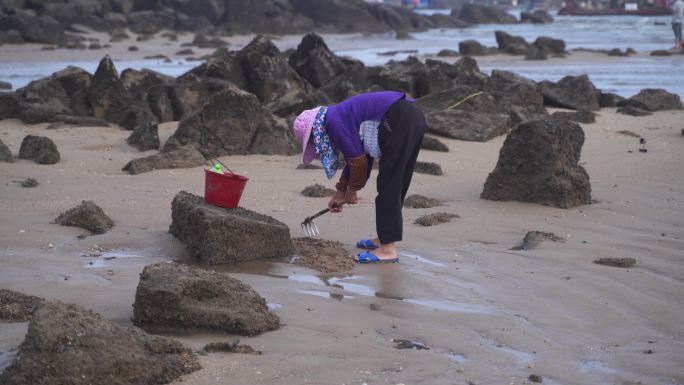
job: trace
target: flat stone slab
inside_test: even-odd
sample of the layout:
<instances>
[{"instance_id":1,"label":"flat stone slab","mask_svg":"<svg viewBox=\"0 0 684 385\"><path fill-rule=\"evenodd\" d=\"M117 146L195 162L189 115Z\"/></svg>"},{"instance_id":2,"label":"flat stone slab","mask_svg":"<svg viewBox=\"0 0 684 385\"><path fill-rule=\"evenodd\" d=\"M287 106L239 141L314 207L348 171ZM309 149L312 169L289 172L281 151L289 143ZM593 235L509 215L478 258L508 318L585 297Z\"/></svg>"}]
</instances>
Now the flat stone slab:
<instances>
[{"instance_id":1,"label":"flat stone slab","mask_svg":"<svg viewBox=\"0 0 684 385\"><path fill-rule=\"evenodd\" d=\"M183 242L193 255L201 264L212 264L233 263L259 259L282 258L291 256L294 250L288 226L272 217L242 208L227 209L207 204L202 197L182 191L177 194L172 203L172 223L170 227L170 233Z\"/></svg>"},{"instance_id":2,"label":"flat stone slab","mask_svg":"<svg viewBox=\"0 0 684 385\"><path fill-rule=\"evenodd\" d=\"M141 275L136 294L134 308L134 324L149 332L177 333L208 332L216 331L251 336L279 328L279 317L270 312L265 300L249 286L227 274L191 266L174 263L159 263L146 266Z\"/></svg>"}]
</instances>

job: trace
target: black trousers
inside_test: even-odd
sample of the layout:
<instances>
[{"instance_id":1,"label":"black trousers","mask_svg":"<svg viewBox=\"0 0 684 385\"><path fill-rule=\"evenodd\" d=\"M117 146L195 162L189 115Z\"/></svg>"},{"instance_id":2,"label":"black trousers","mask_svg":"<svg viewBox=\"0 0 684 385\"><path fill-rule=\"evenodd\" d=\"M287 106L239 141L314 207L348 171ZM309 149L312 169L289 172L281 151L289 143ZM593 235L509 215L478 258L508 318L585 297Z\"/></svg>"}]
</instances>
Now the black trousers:
<instances>
[{"instance_id":1,"label":"black trousers","mask_svg":"<svg viewBox=\"0 0 684 385\"><path fill-rule=\"evenodd\" d=\"M403 203L408 190L426 127L425 118L421 110L413 103L401 99L396 102L388 109L379 127L378 140L380 151L379 173L377 180L377 188L378 194L375 200L376 208L376 228L380 243L385 244L402 240L403 227L402 212Z\"/></svg>"}]
</instances>

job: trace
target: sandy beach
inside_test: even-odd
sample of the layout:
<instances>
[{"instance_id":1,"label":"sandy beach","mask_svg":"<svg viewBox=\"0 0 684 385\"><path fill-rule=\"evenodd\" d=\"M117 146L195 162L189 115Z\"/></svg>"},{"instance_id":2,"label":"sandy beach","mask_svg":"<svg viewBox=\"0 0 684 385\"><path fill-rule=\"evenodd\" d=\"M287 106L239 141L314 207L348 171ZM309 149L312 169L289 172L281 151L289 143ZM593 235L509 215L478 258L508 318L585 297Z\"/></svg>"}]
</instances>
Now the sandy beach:
<instances>
[{"instance_id":1,"label":"sandy beach","mask_svg":"<svg viewBox=\"0 0 684 385\"><path fill-rule=\"evenodd\" d=\"M484 143L442 139L450 148L450 153L422 151L418 160L440 163L444 176L415 174L410 192L446 201L445 206L429 209L404 209L404 240L400 245L401 263L382 266L357 266L353 272L323 281L312 271L280 261L258 262L217 268L249 284L264 297L281 320L281 329L241 341L263 351L263 356L216 352L199 358L203 368L173 383L210 384L524 384L532 373L542 376L544 384L684 384L684 268L682 264L684 203L683 111L666 111L635 119L605 108L598 112L597 123L582 125L586 136L581 163L590 175L594 204L566 210L515 202L493 202L479 199L484 181L494 167L505 135ZM3 288L86 306L121 324L129 324L138 277L145 265L162 261L192 262L183 245L168 233L172 198L181 190L203 195L203 168L163 170L132 176L120 171L128 161L143 155L124 142L130 133L118 127L67 127L46 131L47 124L25 125L17 120L0 120L0 137L16 156L23 137L30 133L48 136L57 144L63 160L54 165L38 165L26 159L0 165L0 280ZM300 220L326 206L326 198L304 198L299 192L315 182L332 187L320 170L296 170L300 156L223 156L220 161L250 178L240 205L287 223L293 236L301 236ZM342 241L353 253L355 241L374 232L375 172L356 206L316 220L323 239ZM107 234L77 238L84 230L50 224L62 212L83 201L94 200L116 223ZM26 331L27 323L4 323L0 325L0 366L9 365ZM511 251L531 229L553 233L566 239L566 243L545 242L536 250ZM435 227L418 227L412 221L429 212L457 213L461 218ZM225 340L227 335L205 334L174 337L196 350L209 342ZM597 265L591 261L603 257L632 257L638 262L628 269ZM407 339L427 344L430 350L397 350L392 339ZM162 143L174 132L177 121L159 125ZM618 132L626 129L646 139L647 153L640 153L638 139ZM41 185L27 190L15 182L33 176Z\"/></svg>"}]
</instances>

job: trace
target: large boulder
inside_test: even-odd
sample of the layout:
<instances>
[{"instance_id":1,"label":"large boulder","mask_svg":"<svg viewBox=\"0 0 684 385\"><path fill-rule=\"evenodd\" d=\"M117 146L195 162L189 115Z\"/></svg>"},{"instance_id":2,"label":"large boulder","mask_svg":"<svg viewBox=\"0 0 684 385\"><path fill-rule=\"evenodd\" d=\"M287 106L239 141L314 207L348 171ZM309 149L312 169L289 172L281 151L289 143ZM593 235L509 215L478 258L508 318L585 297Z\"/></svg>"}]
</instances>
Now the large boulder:
<instances>
[{"instance_id":1,"label":"large boulder","mask_svg":"<svg viewBox=\"0 0 684 385\"><path fill-rule=\"evenodd\" d=\"M136 102L128 91L121 79L109 55L106 55L100 62L92 81L87 97L89 103L95 117L101 118L131 130L140 125L150 122L155 122L156 119L147 105Z\"/></svg>"},{"instance_id":2,"label":"large boulder","mask_svg":"<svg viewBox=\"0 0 684 385\"><path fill-rule=\"evenodd\" d=\"M13 162L13 159L12 154L9 148L0 140L0 162L4 162L11 163Z\"/></svg>"},{"instance_id":3,"label":"large boulder","mask_svg":"<svg viewBox=\"0 0 684 385\"><path fill-rule=\"evenodd\" d=\"M547 54L551 54L560 55L565 53L566 45L564 40L543 36L541 36L536 39L532 45L539 50Z\"/></svg>"},{"instance_id":4,"label":"large boulder","mask_svg":"<svg viewBox=\"0 0 684 385\"><path fill-rule=\"evenodd\" d=\"M594 111L600 109L597 94L597 90L587 75L580 75L578 76L566 76L556 83L548 81L543 81L539 83L539 90L544 98L545 104L556 107L578 110L583 110Z\"/></svg>"},{"instance_id":5,"label":"large boulder","mask_svg":"<svg viewBox=\"0 0 684 385\"><path fill-rule=\"evenodd\" d=\"M502 106L490 93L478 90L472 87L461 85L457 85L449 89L427 95L416 100L418 105L427 112L428 118L431 112L441 110L456 109L481 113L499 113L503 114L507 112Z\"/></svg>"},{"instance_id":6,"label":"large boulder","mask_svg":"<svg viewBox=\"0 0 684 385\"><path fill-rule=\"evenodd\" d=\"M487 141L497 136L507 133L513 127L513 122L509 114L480 113L461 110L454 109L450 110L443 110L432 112L427 115L427 133L468 141L477 141L482 142Z\"/></svg>"},{"instance_id":7,"label":"large boulder","mask_svg":"<svg viewBox=\"0 0 684 385\"><path fill-rule=\"evenodd\" d=\"M521 124L511 131L500 151L499 159L495 168L487 178L481 198L492 200L511 200L535 203L563 208L568 208L591 203L591 188L588 174L579 163L581 149L584 142L584 132L578 124L565 119L550 117Z\"/></svg>"},{"instance_id":8,"label":"large boulder","mask_svg":"<svg viewBox=\"0 0 684 385\"><path fill-rule=\"evenodd\" d=\"M255 95L241 90L234 86L228 86L224 90L213 96L203 107L199 112L187 114L182 118L176 131L165 145L165 150L170 147L191 144L197 148L205 157L209 158L227 155L258 153L283 154L290 155L296 153L299 149L288 126L281 120L262 107Z\"/></svg>"},{"instance_id":9,"label":"large boulder","mask_svg":"<svg viewBox=\"0 0 684 385\"><path fill-rule=\"evenodd\" d=\"M25 42L32 43L50 44L55 45L63 41L65 34L65 27L52 17L48 15L37 16L26 12L16 12L12 15L0 16L0 32L7 31L17 31Z\"/></svg>"},{"instance_id":10,"label":"large boulder","mask_svg":"<svg viewBox=\"0 0 684 385\"><path fill-rule=\"evenodd\" d=\"M648 111L675 110L683 108L681 99L678 94L670 93L663 89L652 89L648 88L642 90L637 94L627 99L623 100L618 103L618 106L623 107L634 107Z\"/></svg>"},{"instance_id":11,"label":"large boulder","mask_svg":"<svg viewBox=\"0 0 684 385\"><path fill-rule=\"evenodd\" d=\"M417 58L413 56L409 56L405 61L398 61L392 60L382 66L368 68L367 77L370 83L376 85L382 89L400 91L405 92L415 97L419 97L429 93L420 80L421 76L424 76L426 69L426 65Z\"/></svg>"},{"instance_id":12,"label":"large boulder","mask_svg":"<svg viewBox=\"0 0 684 385\"><path fill-rule=\"evenodd\" d=\"M27 135L23 140L20 147L19 158L32 160L39 164L54 164L60 161L60 154L54 142L50 138L41 136Z\"/></svg>"},{"instance_id":13,"label":"large boulder","mask_svg":"<svg viewBox=\"0 0 684 385\"><path fill-rule=\"evenodd\" d=\"M544 24L551 23L555 20L553 18L546 10L536 10L532 12L521 12L520 21L523 23Z\"/></svg>"},{"instance_id":14,"label":"large boulder","mask_svg":"<svg viewBox=\"0 0 684 385\"><path fill-rule=\"evenodd\" d=\"M107 320L99 314L73 304L66 304L56 301L42 301L37 307L28 326L26 337L20 346L15 360L0 376L0 383L8 385L40 385L63 384L83 385L94 384L146 384L168 384L183 375L201 368L195 354L179 342L166 338L148 335L136 327L129 327Z\"/></svg>"},{"instance_id":15,"label":"large boulder","mask_svg":"<svg viewBox=\"0 0 684 385\"><path fill-rule=\"evenodd\" d=\"M8 93L0 92L0 120L20 117L21 111L20 104L18 96L14 93Z\"/></svg>"},{"instance_id":16,"label":"large boulder","mask_svg":"<svg viewBox=\"0 0 684 385\"><path fill-rule=\"evenodd\" d=\"M121 73L121 81L133 99L138 100L148 105L158 122L174 121L174 111L171 98L167 89L174 84L175 78L147 69L139 70L127 69Z\"/></svg>"},{"instance_id":17,"label":"large boulder","mask_svg":"<svg viewBox=\"0 0 684 385\"><path fill-rule=\"evenodd\" d=\"M135 296L133 324L149 332L178 333L201 332L219 332L252 336L279 328L279 317L269 311L265 300L249 286L227 274L175 263L160 263L146 266L141 274Z\"/></svg>"},{"instance_id":18,"label":"large boulder","mask_svg":"<svg viewBox=\"0 0 684 385\"><path fill-rule=\"evenodd\" d=\"M458 18L463 21L470 24L514 24L518 22L516 18L505 11L500 9L499 8L476 4L467 3L462 6L458 15Z\"/></svg>"},{"instance_id":19,"label":"large boulder","mask_svg":"<svg viewBox=\"0 0 684 385\"><path fill-rule=\"evenodd\" d=\"M507 53L513 55L524 55L528 54L531 48L530 44L521 36L513 36L505 32L501 31L495 31L495 36L499 50L502 52Z\"/></svg>"},{"instance_id":20,"label":"large boulder","mask_svg":"<svg viewBox=\"0 0 684 385\"><path fill-rule=\"evenodd\" d=\"M173 148L163 152L145 157L132 160L124 166L122 170L134 175L161 169L191 168L201 166L207 162L204 157L193 145L190 144L176 148Z\"/></svg>"},{"instance_id":21,"label":"large boulder","mask_svg":"<svg viewBox=\"0 0 684 385\"><path fill-rule=\"evenodd\" d=\"M498 101L510 106L534 107L541 112L543 110L544 98L537 88L537 83L520 75L507 71L497 70L493 70L490 77L488 78L484 89L491 93Z\"/></svg>"},{"instance_id":22,"label":"large boulder","mask_svg":"<svg viewBox=\"0 0 684 385\"><path fill-rule=\"evenodd\" d=\"M299 75L289 64L287 60L273 43L264 36L257 36L239 52L238 57L248 83L247 90L257 96L261 102L274 113L281 116L285 116L304 109L313 107L317 100L310 84Z\"/></svg>"},{"instance_id":23,"label":"large boulder","mask_svg":"<svg viewBox=\"0 0 684 385\"><path fill-rule=\"evenodd\" d=\"M466 40L459 42L459 52L461 55L480 56L496 54L498 52L496 48L492 47L487 47L483 45L477 40Z\"/></svg>"},{"instance_id":24,"label":"large boulder","mask_svg":"<svg viewBox=\"0 0 684 385\"><path fill-rule=\"evenodd\" d=\"M158 125L155 123L147 123L135 128L131 134L127 139L127 143L140 151L155 150L160 148L160 142L158 132Z\"/></svg>"},{"instance_id":25,"label":"large boulder","mask_svg":"<svg viewBox=\"0 0 684 385\"><path fill-rule=\"evenodd\" d=\"M207 204L204 198L182 191L177 194L172 203L172 223L170 227L170 233L186 244L190 252L200 263L211 264L232 263L260 259L281 258L290 256L293 250L289 228L284 224L271 217L242 208L226 209Z\"/></svg>"}]
</instances>

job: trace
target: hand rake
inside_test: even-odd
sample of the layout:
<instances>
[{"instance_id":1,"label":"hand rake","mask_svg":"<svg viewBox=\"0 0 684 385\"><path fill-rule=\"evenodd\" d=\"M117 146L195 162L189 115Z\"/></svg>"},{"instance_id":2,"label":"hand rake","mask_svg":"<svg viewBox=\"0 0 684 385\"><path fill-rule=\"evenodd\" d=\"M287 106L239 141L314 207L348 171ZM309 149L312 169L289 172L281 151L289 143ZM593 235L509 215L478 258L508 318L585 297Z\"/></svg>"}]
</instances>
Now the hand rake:
<instances>
[{"instance_id":1,"label":"hand rake","mask_svg":"<svg viewBox=\"0 0 684 385\"><path fill-rule=\"evenodd\" d=\"M304 221L301 224L302 229L307 237L314 237L320 233L317 227L313 221L316 218L328 212L329 212L329 208L327 208L309 217L306 217Z\"/></svg>"}]
</instances>

